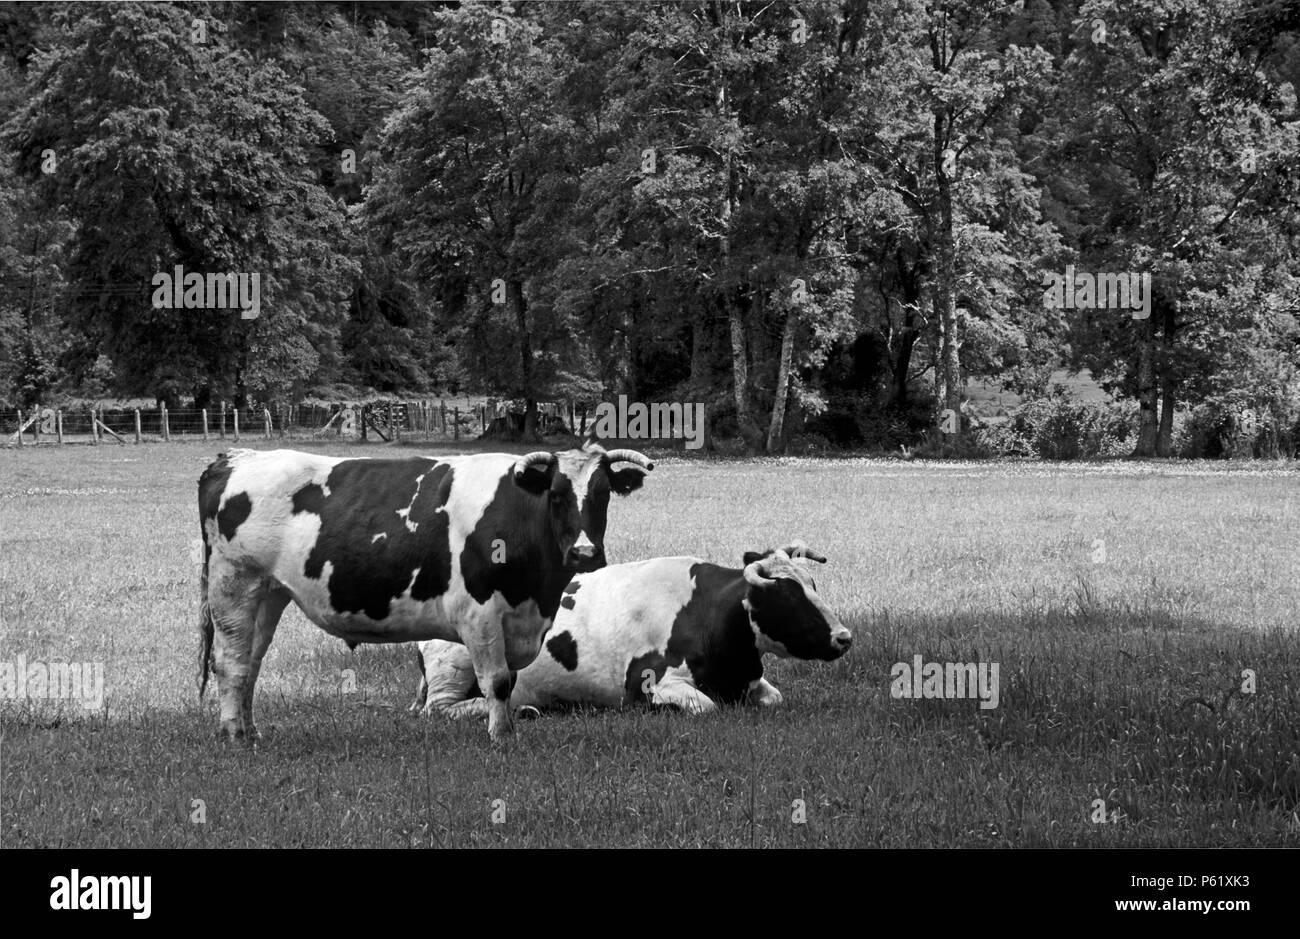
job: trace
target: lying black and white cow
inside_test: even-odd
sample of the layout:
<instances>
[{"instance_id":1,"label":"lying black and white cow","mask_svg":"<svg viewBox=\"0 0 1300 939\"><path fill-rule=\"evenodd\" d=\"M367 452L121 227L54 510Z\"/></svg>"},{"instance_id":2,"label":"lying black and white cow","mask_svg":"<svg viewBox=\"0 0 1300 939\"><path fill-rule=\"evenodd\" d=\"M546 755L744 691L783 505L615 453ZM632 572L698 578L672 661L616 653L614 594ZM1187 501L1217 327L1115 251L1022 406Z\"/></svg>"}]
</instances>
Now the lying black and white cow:
<instances>
[{"instance_id":1,"label":"lying black and white cow","mask_svg":"<svg viewBox=\"0 0 1300 939\"><path fill-rule=\"evenodd\" d=\"M535 661L519 673L511 704L539 708L576 704L620 706L643 702L701 712L723 703L779 704L783 696L763 677L762 654L833 661L851 645L851 634L817 594L810 572L812 561L825 562L825 558L796 544L785 549L744 555L744 569L723 567L694 557L668 557L616 565L576 576L566 587L560 610ZM486 705L470 658L463 646L433 639L419 645L422 679L413 709L446 711L449 705Z\"/></svg>"},{"instance_id":2,"label":"lying black and white cow","mask_svg":"<svg viewBox=\"0 0 1300 939\"><path fill-rule=\"evenodd\" d=\"M494 738L513 729L509 701L513 673L534 660L572 573L605 566L603 544L610 491L624 495L640 487L653 464L638 451L604 449L592 443L570 451L385 459L328 457L289 450L232 450L210 465L199 480L199 507L204 546L199 687L202 696L210 667L218 678L222 732L235 739L254 738L253 694L260 667L282 613L292 599L314 623L350 644L402 642L435 638L459 641L479 686L488 691L489 732Z\"/></svg>"}]
</instances>

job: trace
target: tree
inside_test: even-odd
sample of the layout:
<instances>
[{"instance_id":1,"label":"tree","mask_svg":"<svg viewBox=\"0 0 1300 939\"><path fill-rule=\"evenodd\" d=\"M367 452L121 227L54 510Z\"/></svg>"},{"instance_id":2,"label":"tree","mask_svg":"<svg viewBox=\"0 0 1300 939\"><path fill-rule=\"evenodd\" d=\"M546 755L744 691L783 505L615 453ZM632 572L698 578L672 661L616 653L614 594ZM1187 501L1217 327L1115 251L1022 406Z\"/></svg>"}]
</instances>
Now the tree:
<instances>
[{"instance_id":1,"label":"tree","mask_svg":"<svg viewBox=\"0 0 1300 939\"><path fill-rule=\"evenodd\" d=\"M268 396L301 386L334 350L346 280L353 273L341 211L307 170L307 152L328 130L274 63L257 63L223 43L217 20L199 30L184 11L170 6L76 6L55 15L61 41L52 51L34 57L29 98L6 123L2 140L17 153L18 166L48 205L61 207L75 223L66 270L79 300L68 307L69 323L94 346L112 357L120 392L195 390L201 401L214 392L243 398L252 390ZM244 321L228 311L206 316L183 310L153 309L149 301L153 276L179 265L189 272L257 271L263 275L262 316Z\"/></svg>"},{"instance_id":2,"label":"tree","mask_svg":"<svg viewBox=\"0 0 1300 939\"><path fill-rule=\"evenodd\" d=\"M1281 206L1294 207L1297 140L1294 90L1273 85L1257 67L1258 55L1239 42L1254 33L1233 28L1254 12L1249 0L1206 5L1189 0L1147 0L1137 3L1090 0L1081 7L1078 28L1086 36L1067 61L1068 93L1079 105L1065 142L1074 177L1086 184L1075 211L1083 222L1081 258L1095 270L1149 273L1153 291L1150 316L1136 319L1106 311L1082 318L1076 329L1086 351L1081 358L1112 387L1136 395L1140 407L1136 456L1167 456L1172 450L1173 415L1182 394L1196 391L1200 379L1237 352L1238 343L1221 341L1266 325L1256 314L1271 309L1265 297L1286 284L1262 285L1260 266L1249 262L1261 248L1285 269L1295 270L1294 249L1256 227ZM1237 322L1227 332L1225 316Z\"/></svg>"}]
</instances>

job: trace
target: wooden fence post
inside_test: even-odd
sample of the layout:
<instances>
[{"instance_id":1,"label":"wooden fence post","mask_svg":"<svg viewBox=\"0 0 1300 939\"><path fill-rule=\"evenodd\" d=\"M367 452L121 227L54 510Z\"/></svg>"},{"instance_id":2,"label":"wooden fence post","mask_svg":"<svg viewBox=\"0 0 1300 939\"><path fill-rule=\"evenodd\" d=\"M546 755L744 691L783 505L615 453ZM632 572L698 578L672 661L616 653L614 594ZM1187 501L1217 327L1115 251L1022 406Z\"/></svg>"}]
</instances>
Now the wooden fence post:
<instances>
[{"instance_id":1,"label":"wooden fence post","mask_svg":"<svg viewBox=\"0 0 1300 939\"><path fill-rule=\"evenodd\" d=\"M134 419L135 441L136 444L140 444L142 441L141 414L138 408L134 410Z\"/></svg>"},{"instance_id":2,"label":"wooden fence post","mask_svg":"<svg viewBox=\"0 0 1300 939\"><path fill-rule=\"evenodd\" d=\"M19 447L23 446L23 413L21 409L17 409L17 416L18 432L16 435L16 445Z\"/></svg>"},{"instance_id":3,"label":"wooden fence post","mask_svg":"<svg viewBox=\"0 0 1300 939\"><path fill-rule=\"evenodd\" d=\"M203 439L205 443L209 441L208 412L205 407L202 411L202 429Z\"/></svg>"},{"instance_id":4,"label":"wooden fence post","mask_svg":"<svg viewBox=\"0 0 1300 939\"><path fill-rule=\"evenodd\" d=\"M38 446L40 442L40 417L41 409L38 403L33 410L33 422L32 426L33 432L33 443Z\"/></svg>"},{"instance_id":5,"label":"wooden fence post","mask_svg":"<svg viewBox=\"0 0 1300 939\"><path fill-rule=\"evenodd\" d=\"M440 413L441 431L442 435L445 437L447 430L447 420L445 400L440 399L439 406Z\"/></svg>"},{"instance_id":6,"label":"wooden fence post","mask_svg":"<svg viewBox=\"0 0 1300 939\"><path fill-rule=\"evenodd\" d=\"M269 408L264 407L263 411L264 417L264 437L269 440L272 436L271 415Z\"/></svg>"},{"instance_id":7,"label":"wooden fence post","mask_svg":"<svg viewBox=\"0 0 1300 939\"><path fill-rule=\"evenodd\" d=\"M94 445L98 445L100 441L99 428L98 430L96 410L93 405L90 409L90 415L92 442Z\"/></svg>"},{"instance_id":8,"label":"wooden fence post","mask_svg":"<svg viewBox=\"0 0 1300 939\"><path fill-rule=\"evenodd\" d=\"M56 409L56 430L57 442L60 446L64 443L63 426L63 414L62 409Z\"/></svg>"},{"instance_id":9,"label":"wooden fence post","mask_svg":"<svg viewBox=\"0 0 1300 939\"><path fill-rule=\"evenodd\" d=\"M220 404L219 436L223 441L225 438L226 406L224 400Z\"/></svg>"},{"instance_id":10,"label":"wooden fence post","mask_svg":"<svg viewBox=\"0 0 1300 939\"><path fill-rule=\"evenodd\" d=\"M453 408L453 419L454 439L459 441L459 410L458 406Z\"/></svg>"},{"instance_id":11,"label":"wooden fence post","mask_svg":"<svg viewBox=\"0 0 1300 939\"><path fill-rule=\"evenodd\" d=\"M170 442L169 413L164 402L160 409L162 428L162 436L164 441Z\"/></svg>"},{"instance_id":12,"label":"wooden fence post","mask_svg":"<svg viewBox=\"0 0 1300 939\"><path fill-rule=\"evenodd\" d=\"M233 422L233 438L235 442L239 442L239 407L232 408Z\"/></svg>"}]
</instances>

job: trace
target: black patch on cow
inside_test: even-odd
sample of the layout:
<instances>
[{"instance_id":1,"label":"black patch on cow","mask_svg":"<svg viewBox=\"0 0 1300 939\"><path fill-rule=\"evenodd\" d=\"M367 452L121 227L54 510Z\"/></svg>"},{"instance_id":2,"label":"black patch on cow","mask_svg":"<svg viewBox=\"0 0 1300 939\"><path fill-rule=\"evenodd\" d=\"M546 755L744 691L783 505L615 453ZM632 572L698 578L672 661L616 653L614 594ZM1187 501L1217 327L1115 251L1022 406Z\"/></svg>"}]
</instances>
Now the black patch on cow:
<instances>
[{"instance_id":1,"label":"black patch on cow","mask_svg":"<svg viewBox=\"0 0 1300 939\"><path fill-rule=\"evenodd\" d=\"M299 514L305 512L320 515L323 509L325 497L322 487L315 483L309 483L294 493L292 502L293 514Z\"/></svg>"},{"instance_id":2,"label":"black patch on cow","mask_svg":"<svg viewBox=\"0 0 1300 939\"><path fill-rule=\"evenodd\" d=\"M673 666L685 661L699 690L719 702L736 703L744 700L751 683L763 675L761 659L743 602L747 585L740 570L704 563L691 565L689 574L695 585L691 597L675 616L665 656Z\"/></svg>"},{"instance_id":3,"label":"black patch on cow","mask_svg":"<svg viewBox=\"0 0 1300 939\"><path fill-rule=\"evenodd\" d=\"M225 504L217 514L218 528L221 536L228 541L233 540L238 529L249 516L252 509L251 500L247 493L239 493L226 500Z\"/></svg>"},{"instance_id":4,"label":"black patch on cow","mask_svg":"<svg viewBox=\"0 0 1300 939\"><path fill-rule=\"evenodd\" d=\"M580 588L580 584L576 579L570 581L564 588L563 592L564 596L561 598L560 605L567 610L573 610L576 605L575 595ZM603 555L601 559L603 567Z\"/></svg>"},{"instance_id":5,"label":"black patch on cow","mask_svg":"<svg viewBox=\"0 0 1300 939\"><path fill-rule=\"evenodd\" d=\"M789 577L775 578L775 583L762 588L754 588L749 592L750 610L755 625L768 637L781 643L791 655L804 659L832 660L842 655L842 650L832 645L830 625L821 611L809 601L802 585Z\"/></svg>"},{"instance_id":6,"label":"black patch on cow","mask_svg":"<svg viewBox=\"0 0 1300 939\"><path fill-rule=\"evenodd\" d=\"M492 690L494 698L500 701L508 701L513 688L515 675L513 674L499 677L494 681Z\"/></svg>"},{"instance_id":7,"label":"black patch on cow","mask_svg":"<svg viewBox=\"0 0 1300 939\"><path fill-rule=\"evenodd\" d=\"M322 521L316 542L303 565L305 577L320 579L327 561L333 566L328 586L332 608L339 612L363 613L375 621L387 617L391 602L409 589L414 601L434 599L448 590L451 570L448 514L442 510L449 498L454 476L451 465L427 458L346 460L333 467L326 481L327 497L322 488L317 512ZM313 486L306 486L294 495L295 510L312 511Z\"/></svg>"},{"instance_id":8,"label":"black patch on cow","mask_svg":"<svg viewBox=\"0 0 1300 939\"><path fill-rule=\"evenodd\" d=\"M226 455L223 453L205 469L198 480L198 498L201 534L205 550L205 569L211 554L211 546L208 541L206 522L217 516L220 503L232 471Z\"/></svg>"},{"instance_id":9,"label":"black patch on cow","mask_svg":"<svg viewBox=\"0 0 1300 939\"><path fill-rule=\"evenodd\" d=\"M510 606L516 607L530 599L536 602L541 618L554 619L563 590L573 573L565 568L552 518L570 508L576 517L576 497L567 477L557 473L550 489L539 495L528 492L515 483L513 471L502 474L484 513L468 537L460 559L461 569L468 593L480 604L487 602L498 591ZM494 563L492 558L501 556L496 546L498 539L505 550L504 562Z\"/></svg>"},{"instance_id":10,"label":"black patch on cow","mask_svg":"<svg viewBox=\"0 0 1300 939\"><path fill-rule=\"evenodd\" d=\"M648 679L644 672L650 669L654 674L654 683L659 683L670 663L662 653L656 650L633 658L629 664L625 676L623 704L626 705L647 703L650 699L643 687Z\"/></svg>"},{"instance_id":11,"label":"black patch on cow","mask_svg":"<svg viewBox=\"0 0 1300 939\"><path fill-rule=\"evenodd\" d=\"M686 663L697 689L721 703L739 703L745 700L750 684L763 675L761 659L743 602L747 588L742 571L707 563L692 564L688 573L695 586L691 596L675 615L666 649L637 656L628 666L625 681L624 703L646 702L650 697L642 690L645 669L653 669L656 683L661 681L666 670Z\"/></svg>"},{"instance_id":12,"label":"black patch on cow","mask_svg":"<svg viewBox=\"0 0 1300 939\"><path fill-rule=\"evenodd\" d=\"M568 671L575 671L578 664L578 653L577 644L570 632L566 630L551 638L545 644L552 657ZM565 601L571 602L571 598L566 596Z\"/></svg>"}]
</instances>

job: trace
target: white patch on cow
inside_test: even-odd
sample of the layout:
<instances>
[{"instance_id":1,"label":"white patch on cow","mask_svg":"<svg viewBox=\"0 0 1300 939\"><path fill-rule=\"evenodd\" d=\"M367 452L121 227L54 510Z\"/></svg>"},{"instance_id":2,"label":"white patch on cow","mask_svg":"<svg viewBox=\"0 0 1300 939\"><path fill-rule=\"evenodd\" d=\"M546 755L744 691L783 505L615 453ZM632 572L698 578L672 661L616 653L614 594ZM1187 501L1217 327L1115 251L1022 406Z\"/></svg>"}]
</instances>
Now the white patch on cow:
<instances>
[{"instance_id":1,"label":"white patch on cow","mask_svg":"<svg viewBox=\"0 0 1300 939\"><path fill-rule=\"evenodd\" d=\"M387 534L382 532L375 534L372 538L372 544L387 538Z\"/></svg>"},{"instance_id":2,"label":"white patch on cow","mask_svg":"<svg viewBox=\"0 0 1300 939\"><path fill-rule=\"evenodd\" d=\"M419 522L412 523L409 517L415 502L418 498L423 481L427 474L422 474L416 477L416 487L410 503L406 509L398 510L396 513L406 526L411 533L415 533L418 528Z\"/></svg>"}]
</instances>

